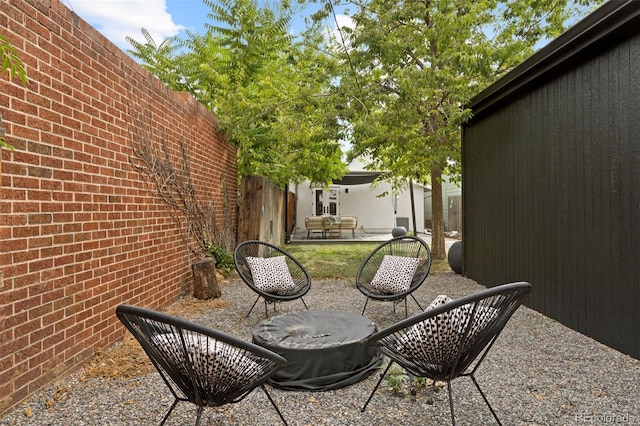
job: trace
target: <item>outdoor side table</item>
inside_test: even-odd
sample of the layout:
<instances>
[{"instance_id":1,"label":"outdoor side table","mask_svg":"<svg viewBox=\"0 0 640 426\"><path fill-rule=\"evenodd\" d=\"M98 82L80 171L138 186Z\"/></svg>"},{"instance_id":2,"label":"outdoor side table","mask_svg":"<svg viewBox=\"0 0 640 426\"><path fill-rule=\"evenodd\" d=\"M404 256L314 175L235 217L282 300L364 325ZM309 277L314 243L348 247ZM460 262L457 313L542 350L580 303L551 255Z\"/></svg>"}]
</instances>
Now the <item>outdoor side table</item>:
<instances>
[{"instance_id":1,"label":"outdoor side table","mask_svg":"<svg viewBox=\"0 0 640 426\"><path fill-rule=\"evenodd\" d=\"M288 362L287 366L269 378L268 383L275 387L290 390L324 391L340 388L360 381L376 370L382 359L381 354L361 341L377 331L376 325L369 319L360 315L346 312L328 311L302 311L293 313L288 313L268 318L257 324L252 330L253 342L283 356Z\"/></svg>"}]
</instances>

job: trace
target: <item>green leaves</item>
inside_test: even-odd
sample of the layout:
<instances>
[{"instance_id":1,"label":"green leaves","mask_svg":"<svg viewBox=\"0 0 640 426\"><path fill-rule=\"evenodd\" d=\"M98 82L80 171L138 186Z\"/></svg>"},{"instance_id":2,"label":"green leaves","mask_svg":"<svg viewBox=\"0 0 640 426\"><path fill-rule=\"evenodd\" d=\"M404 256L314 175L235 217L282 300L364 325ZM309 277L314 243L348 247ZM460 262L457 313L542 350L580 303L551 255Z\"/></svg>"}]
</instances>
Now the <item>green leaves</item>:
<instances>
[{"instance_id":1,"label":"green leaves","mask_svg":"<svg viewBox=\"0 0 640 426\"><path fill-rule=\"evenodd\" d=\"M302 40L294 40L288 29L293 11L287 3L277 3L274 8L258 6L255 0L203 0L211 9L206 34L189 33L185 40L173 39L158 46L145 33L146 43L142 44L129 40L135 49L130 51L148 69L175 90L189 91L219 117L219 128L231 142L238 146L238 172L244 175L263 175L281 186L306 179L316 182L326 183L341 176L346 172L339 143L340 132L335 111L336 96L333 90L333 82L336 76L336 61L318 49L321 39L318 29L309 29Z\"/></svg>"},{"instance_id":2,"label":"green leaves","mask_svg":"<svg viewBox=\"0 0 640 426\"><path fill-rule=\"evenodd\" d=\"M0 54L1 64L0 69L2 73L8 72L10 81L17 77L25 86L28 82L26 71L22 62L18 56L17 51L4 35L0 35ZM6 148L12 151L14 150L13 146L6 142L4 138L4 130L1 126L1 115L0 118L0 148Z\"/></svg>"},{"instance_id":3,"label":"green leaves","mask_svg":"<svg viewBox=\"0 0 640 426\"><path fill-rule=\"evenodd\" d=\"M190 92L220 118L220 128L239 149L238 173L263 175L280 185L308 179L315 183L327 183L345 174L340 143L348 139L353 147L350 157L362 154L372 157L372 165L389 171L397 179L408 178L427 183L433 170L446 170L454 176L459 172L460 152L460 126L472 113L463 107L478 92L529 56L540 39L553 37L561 31L567 18L586 14L589 0L458 0L432 0L424 2L369 0L351 15L354 28L343 28L340 36L328 43L324 21L335 13L332 3L323 2L308 22L305 31L295 39L288 30L296 10L289 1L267 6L254 0L203 0L211 10L206 34L187 33L186 39L171 39L157 45L143 29L146 43L131 42L134 48L130 53L141 61L144 66L175 90ZM305 8L310 2L302 1L299 6Z\"/></svg>"},{"instance_id":4,"label":"green leaves","mask_svg":"<svg viewBox=\"0 0 640 426\"><path fill-rule=\"evenodd\" d=\"M575 2L567 0L464 0L453 2L446 0L419 2L389 0L370 0L352 16L355 25L346 42L348 58L342 46L333 51L354 70L341 76L340 89L349 98L358 99L358 103L350 102L341 117L353 126L351 155L367 154L376 158L377 165L401 177L428 181L431 168L447 170L455 175L459 169L460 155L460 126L472 113L463 106L477 93L532 54L538 41L556 36L564 29L567 19L586 13L586 0Z\"/></svg>"},{"instance_id":5,"label":"green leaves","mask_svg":"<svg viewBox=\"0 0 640 426\"><path fill-rule=\"evenodd\" d=\"M139 60L142 66L166 83L178 90L175 86L179 80L179 74L174 56L175 47L172 45L175 39L171 38L164 40L158 46L146 29L142 27L141 31L147 43L141 43L132 38L127 36L126 39L134 48L127 51L131 56Z\"/></svg>"},{"instance_id":6,"label":"green leaves","mask_svg":"<svg viewBox=\"0 0 640 426\"><path fill-rule=\"evenodd\" d=\"M9 42L6 37L0 35L0 48L2 63L0 69L3 73L7 71L9 75L9 79L11 80L17 77L22 83L26 85L28 81L24 65L18 56L17 51Z\"/></svg>"}]
</instances>

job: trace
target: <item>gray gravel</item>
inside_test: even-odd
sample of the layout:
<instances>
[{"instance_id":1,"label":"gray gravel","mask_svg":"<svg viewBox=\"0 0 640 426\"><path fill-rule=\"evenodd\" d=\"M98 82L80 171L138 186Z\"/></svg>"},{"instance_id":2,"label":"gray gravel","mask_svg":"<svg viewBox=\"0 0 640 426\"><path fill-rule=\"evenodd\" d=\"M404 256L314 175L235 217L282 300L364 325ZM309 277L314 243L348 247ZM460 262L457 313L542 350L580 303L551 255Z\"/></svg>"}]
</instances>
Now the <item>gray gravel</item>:
<instances>
[{"instance_id":1,"label":"gray gravel","mask_svg":"<svg viewBox=\"0 0 640 426\"><path fill-rule=\"evenodd\" d=\"M520 307L477 373L477 378L504 424L510 425L640 424L640 361L624 355L527 308ZM39 393L0 419L0 425L154 425L159 423L174 399L156 373L131 379L94 379L77 372ZM380 388L364 414L359 411L380 376L375 374L357 384L330 392L294 392L268 388L290 425L369 425L374 424L435 425L451 423L446 389L436 392L421 389L414 398L407 392L397 396L386 385ZM264 317L263 305L259 305L249 318L244 318L254 295L237 279L222 285L223 298L233 304L228 308L209 311L189 319L250 340L252 327ZM280 421L263 392L258 388L242 402L218 408L206 408L201 425L279 425ZM359 312L365 300L350 281L314 281L311 291L305 299L311 309ZM469 379L463 378L453 382L457 425L494 425L493 418ZM472 281L452 273L439 273L430 277L415 295L425 307L438 293L456 297L480 291L482 287ZM403 318L404 310L401 305L395 315L389 303L370 303L365 314L382 327ZM194 424L196 410L194 405L180 403L166 425ZM302 309L302 304L298 301L278 305L278 313ZM58 400L55 394L57 389L66 389L65 397ZM410 314L418 312L417 306L410 300ZM26 410L31 411L31 418L25 415Z\"/></svg>"}]
</instances>

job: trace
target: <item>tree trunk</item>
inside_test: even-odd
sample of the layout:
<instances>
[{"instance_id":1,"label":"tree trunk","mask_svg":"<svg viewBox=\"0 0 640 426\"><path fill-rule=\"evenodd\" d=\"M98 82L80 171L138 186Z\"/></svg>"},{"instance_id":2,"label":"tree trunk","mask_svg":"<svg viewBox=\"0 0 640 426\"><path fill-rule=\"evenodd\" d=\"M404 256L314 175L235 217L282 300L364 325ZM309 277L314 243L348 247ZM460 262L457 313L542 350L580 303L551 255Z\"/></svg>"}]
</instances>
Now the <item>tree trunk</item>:
<instances>
[{"instance_id":1,"label":"tree trunk","mask_svg":"<svg viewBox=\"0 0 640 426\"><path fill-rule=\"evenodd\" d=\"M194 288L194 297L203 300L217 298L221 297L221 291L218 285L215 270L215 261L211 258L207 258L198 261L192 264L192 269Z\"/></svg>"},{"instance_id":2,"label":"tree trunk","mask_svg":"<svg viewBox=\"0 0 640 426\"><path fill-rule=\"evenodd\" d=\"M432 167L431 172L432 200L432 236L431 253L433 259L442 260L446 258L444 231L444 209L442 195L441 170L437 167Z\"/></svg>"}]
</instances>

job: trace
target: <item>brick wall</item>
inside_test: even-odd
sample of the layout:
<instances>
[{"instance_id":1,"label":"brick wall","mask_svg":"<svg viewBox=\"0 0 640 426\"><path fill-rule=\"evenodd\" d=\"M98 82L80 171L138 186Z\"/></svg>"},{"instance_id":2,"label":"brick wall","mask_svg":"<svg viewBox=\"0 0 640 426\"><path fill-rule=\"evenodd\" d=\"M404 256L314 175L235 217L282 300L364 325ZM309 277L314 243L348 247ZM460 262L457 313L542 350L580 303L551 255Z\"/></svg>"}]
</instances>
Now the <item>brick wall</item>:
<instances>
[{"instance_id":1,"label":"brick wall","mask_svg":"<svg viewBox=\"0 0 640 426\"><path fill-rule=\"evenodd\" d=\"M0 5L0 31L17 48L28 72L28 86L0 75L0 112L7 139L16 151L1 150L0 223L0 414L42 387L78 367L98 349L115 343L124 332L114 314L115 307L123 302L157 309L166 306L191 288L191 256L183 243L181 230L151 187L130 165L131 141L144 118L152 125L154 135L165 135L171 158L179 162L179 141L185 140L190 155L192 179L202 200L214 199L217 218L231 217L230 222L219 225L236 229L236 150L217 135L215 118L189 95L173 93L57 0L1 0ZM221 181L230 190L225 204Z\"/></svg>"}]
</instances>

